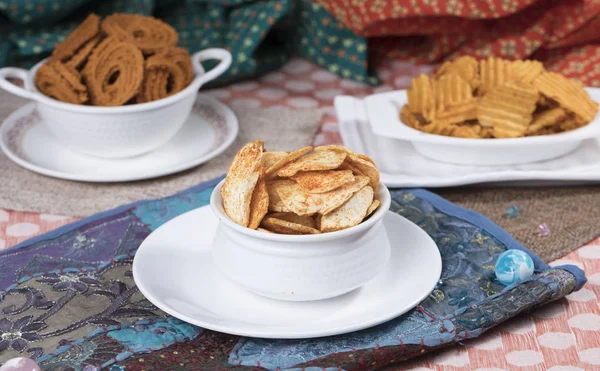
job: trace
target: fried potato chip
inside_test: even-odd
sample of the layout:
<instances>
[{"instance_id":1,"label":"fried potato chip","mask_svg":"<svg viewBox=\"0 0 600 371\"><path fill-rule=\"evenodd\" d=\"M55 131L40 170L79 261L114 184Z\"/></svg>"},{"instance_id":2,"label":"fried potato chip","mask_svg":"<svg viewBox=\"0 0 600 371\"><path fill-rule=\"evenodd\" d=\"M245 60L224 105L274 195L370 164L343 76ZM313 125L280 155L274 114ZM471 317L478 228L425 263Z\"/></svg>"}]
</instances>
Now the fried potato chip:
<instances>
[{"instance_id":1,"label":"fried potato chip","mask_svg":"<svg viewBox=\"0 0 600 371\"><path fill-rule=\"evenodd\" d=\"M294 223L289 221L276 218L271 216L266 216L268 217L264 218L261 225L262 225L269 230L277 233L286 234L317 234L321 232L314 228L308 227L301 224Z\"/></svg>"},{"instance_id":2,"label":"fried potato chip","mask_svg":"<svg viewBox=\"0 0 600 371\"><path fill-rule=\"evenodd\" d=\"M290 210L286 208L286 207L279 196L277 189L283 187L292 186L297 183L290 179L279 179L277 180L271 180L266 182L266 186L269 198L269 202L268 209L275 212L289 212Z\"/></svg>"},{"instance_id":3,"label":"fried potato chip","mask_svg":"<svg viewBox=\"0 0 600 371\"><path fill-rule=\"evenodd\" d=\"M312 171L300 172L293 176L291 178L297 182L303 190L309 193L325 193L333 190L347 184L354 182L355 178L351 170L326 170L324 171Z\"/></svg>"},{"instance_id":4,"label":"fried potato chip","mask_svg":"<svg viewBox=\"0 0 600 371\"><path fill-rule=\"evenodd\" d=\"M255 230L267 233L275 233L270 231L270 230L264 228L260 228L260 227Z\"/></svg>"},{"instance_id":5,"label":"fried potato chip","mask_svg":"<svg viewBox=\"0 0 600 371\"><path fill-rule=\"evenodd\" d=\"M359 171L365 175L370 178L370 184L373 189L377 189L378 185L379 185L380 175L378 170L374 163L366 160L355 155L349 154L346 158L346 162L351 166L355 168Z\"/></svg>"},{"instance_id":6,"label":"fried potato chip","mask_svg":"<svg viewBox=\"0 0 600 371\"><path fill-rule=\"evenodd\" d=\"M554 126L566 118L568 114L564 109L559 107L547 110L536 113L534 113L532 122L527 129L526 133L529 134L536 132L543 128Z\"/></svg>"},{"instance_id":7,"label":"fried potato chip","mask_svg":"<svg viewBox=\"0 0 600 371\"><path fill-rule=\"evenodd\" d=\"M276 162L266 169L265 173L267 177L269 177L283 167L292 162L297 160L299 158L312 150L313 146L307 146L293 152L289 153L284 157L276 161Z\"/></svg>"},{"instance_id":8,"label":"fried potato chip","mask_svg":"<svg viewBox=\"0 0 600 371\"><path fill-rule=\"evenodd\" d=\"M425 119L419 119L418 115L411 112L408 105L404 105L401 110L400 117L402 122L413 129L420 130L424 125L428 123Z\"/></svg>"},{"instance_id":9,"label":"fried potato chip","mask_svg":"<svg viewBox=\"0 0 600 371\"><path fill-rule=\"evenodd\" d=\"M470 56L462 56L453 61L444 62L437 72L437 76L443 76L449 74L455 74L459 76L463 79L470 85L472 90L476 89L480 85L479 68L479 64L476 59Z\"/></svg>"},{"instance_id":10,"label":"fried potato chip","mask_svg":"<svg viewBox=\"0 0 600 371\"><path fill-rule=\"evenodd\" d=\"M482 60L479 62L481 83L478 91L479 95L484 95L496 87L501 85L513 79L512 72L512 66L511 61L498 58L491 57L486 60Z\"/></svg>"},{"instance_id":11,"label":"fried potato chip","mask_svg":"<svg viewBox=\"0 0 600 371\"><path fill-rule=\"evenodd\" d=\"M481 125L493 128L494 137L499 138L511 138L523 136L532 120L532 114L536 107L536 103L538 99L538 92L532 85L514 81L497 87L490 91L485 96L481 98L477 110L477 116Z\"/></svg>"},{"instance_id":12,"label":"fried potato chip","mask_svg":"<svg viewBox=\"0 0 600 371\"><path fill-rule=\"evenodd\" d=\"M563 131L558 125L554 125L556 126L545 127L533 132L528 131L525 136L534 136L549 135L558 133Z\"/></svg>"},{"instance_id":13,"label":"fried potato chip","mask_svg":"<svg viewBox=\"0 0 600 371\"><path fill-rule=\"evenodd\" d=\"M264 174L261 174L254 190L251 198L250 209L250 214L248 228L252 229L256 229L268 211L269 201L269 197L264 176Z\"/></svg>"},{"instance_id":14,"label":"fried potato chip","mask_svg":"<svg viewBox=\"0 0 600 371\"><path fill-rule=\"evenodd\" d=\"M570 114L572 115L567 116L563 121L558 124L558 128L562 131L567 131L574 130L586 125L588 123L576 115Z\"/></svg>"},{"instance_id":15,"label":"fried potato chip","mask_svg":"<svg viewBox=\"0 0 600 371\"><path fill-rule=\"evenodd\" d=\"M364 176L366 175L359 170L345 161L338 169L339 170L348 170L352 171L353 175L356 176Z\"/></svg>"},{"instance_id":16,"label":"fried potato chip","mask_svg":"<svg viewBox=\"0 0 600 371\"><path fill-rule=\"evenodd\" d=\"M439 112L444 111L447 106L455 105L467 102L473 99L472 89L468 82L458 75L451 73L442 76L433 82L434 97L437 111L435 119L439 118Z\"/></svg>"},{"instance_id":17,"label":"fried potato chip","mask_svg":"<svg viewBox=\"0 0 600 371\"><path fill-rule=\"evenodd\" d=\"M314 149L315 152L330 150L345 153L348 155L353 155L358 156L358 157L370 162L374 165L375 165L375 163L373 159L366 155L356 153L348 148L340 145L325 145L323 146L319 146Z\"/></svg>"},{"instance_id":18,"label":"fried potato chip","mask_svg":"<svg viewBox=\"0 0 600 371\"><path fill-rule=\"evenodd\" d=\"M511 62L512 77L516 80L527 83L532 83L534 79L544 72L545 72L545 68L541 62L533 60L516 60Z\"/></svg>"},{"instance_id":19,"label":"fried potato chip","mask_svg":"<svg viewBox=\"0 0 600 371\"><path fill-rule=\"evenodd\" d=\"M444 111L438 113L434 122L442 122L446 124L453 124L460 123L465 121L477 119L477 108L479 100L477 99L472 99L470 100L453 104L445 107Z\"/></svg>"},{"instance_id":20,"label":"fried potato chip","mask_svg":"<svg viewBox=\"0 0 600 371\"><path fill-rule=\"evenodd\" d=\"M380 205L381 204L379 200L374 199L367 211L365 218L371 215Z\"/></svg>"},{"instance_id":21,"label":"fried potato chip","mask_svg":"<svg viewBox=\"0 0 600 371\"><path fill-rule=\"evenodd\" d=\"M223 206L226 213L233 221L243 226L248 226L250 218L250 206L252 196L262 170L261 159L265 144L261 141L254 141L243 146L237 153L230 166L226 176L225 181L220 191L223 201Z\"/></svg>"},{"instance_id":22,"label":"fried potato chip","mask_svg":"<svg viewBox=\"0 0 600 371\"><path fill-rule=\"evenodd\" d=\"M280 151L276 151L274 152L265 152L263 153L262 162L264 169L268 169L272 166L278 161L282 159L289 154L287 153L289 152Z\"/></svg>"},{"instance_id":23,"label":"fried potato chip","mask_svg":"<svg viewBox=\"0 0 600 371\"><path fill-rule=\"evenodd\" d=\"M429 121L433 120L435 117L435 101L432 81L427 75L421 74L420 76L412 80L410 86L407 91L408 107L412 113L419 114Z\"/></svg>"},{"instance_id":24,"label":"fried potato chip","mask_svg":"<svg viewBox=\"0 0 600 371\"><path fill-rule=\"evenodd\" d=\"M423 131L428 133L433 134L452 137L467 138L480 138L479 132L478 132L476 127L472 127L469 125L462 126L455 124L449 124L441 120L434 120L431 124L427 125L423 128Z\"/></svg>"},{"instance_id":25,"label":"fried potato chip","mask_svg":"<svg viewBox=\"0 0 600 371\"><path fill-rule=\"evenodd\" d=\"M273 213L268 215L271 217L283 220L302 225L312 228L316 228L315 220L309 216L305 216L297 215L293 213L287 213L281 212L283 213Z\"/></svg>"},{"instance_id":26,"label":"fried potato chip","mask_svg":"<svg viewBox=\"0 0 600 371\"><path fill-rule=\"evenodd\" d=\"M598 103L594 102L580 84L557 73L545 72L538 76L533 83L536 88L545 96L558 102L560 106L574 113L586 122L593 120L598 110Z\"/></svg>"},{"instance_id":27,"label":"fried potato chip","mask_svg":"<svg viewBox=\"0 0 600 371\"><path fill-rule=\"evenodd\" d=\"M322 217L322 214L315 214L313 217L315 224L315 228L320 230L321 221Z\"/></svg>"},{"instance_id":28,"label":"fried potato chip","mask_svg":"<svg viewBox=\"0 0 600 371\"><path fill-rule=\"evenodd\" d=\"M357 192L344 204L330 213L322 216L320 223L320 230L323 232L330 232L352 227L359 224L365 217L369 208L373 202L374 190L369 186L365 186Z\"/></svg>"},{"instance_id":29,"label":"fried potato chip","mask_svg":"<svg viewBox=\"0 0 600 371\"><path fill-rule=\"evenodd\" d=\"M352 195L369 184L369 177L365 176L355 176L355 182L352 183L327 193L315 195L316 196L320 196L322 203L319 213L324 215L331 212L339 207L352 197Z\"/></svg>"},{"instance_id":30,"label":"fried potato chip","mask_svg":"<svg viewBox=\"0 0 600 371\"><path fill-rule=\"evenodd\" d=\"M289 177L294 175L299 171L329 170L338 168L343 162L346 157L345 153L334 151L317 151L300 158L293 162L289 163L276 172L279 177Z\"/></svg>"},{"instance_id":31,"label":"fried potato chip","mask_svg":"<svg viewBox=\"0 0 600 371\"><path fill-rule=\"evenodd\" d=\"M323 204L320 194L313 194L305 192L296 182L292 181L289 183L283 183L275 189L285 208L289 211L299 215L312 215L320 211Z\"/></svg>"}]
</instances>

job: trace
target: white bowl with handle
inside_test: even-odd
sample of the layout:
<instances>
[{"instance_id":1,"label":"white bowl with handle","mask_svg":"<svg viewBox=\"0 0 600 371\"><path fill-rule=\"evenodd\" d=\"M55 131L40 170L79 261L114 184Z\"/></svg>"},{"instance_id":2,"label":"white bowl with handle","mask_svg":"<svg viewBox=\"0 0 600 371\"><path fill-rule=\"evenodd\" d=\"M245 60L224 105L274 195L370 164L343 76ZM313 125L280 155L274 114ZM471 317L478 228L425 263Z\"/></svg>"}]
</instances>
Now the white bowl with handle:
<instances>
[{"instance_id":1,"label":"white bowl with handle","mask_svg":"<svg viewBox=\"0 0 600 371\"><path fill-rule=\"evenodd\" d=\"M16 95L35 101L42 121L59 141L72 150L82 154L105 158L124 158L144 154L160 147L172 138L182 126L190 114L200 87L207 82L216 78L225 72L231 64L232 58L228 50L213 48L194 53L191 58L195 76L189 86L174 95L155 101L145 103L113 107L86 106L62 102L47 96L37 90L34 83L36 71L46 60L40 62L29 70L10 67L0 68L0 87ZM206 72L200 63L207 60L219 60L218 65ZM23 80L23 88L12 83L8 79Z\"/></svg>"},{"instance_id":2,"label":"white bowl with handle","mask_svg":"<svg viewBox=\"0 0 600 371\"><path fill-rule=\"evenodd\" d=\"M268 233L241 226L230 220L224 210L220 191L224 180L215 187L211 195L210 204L213 212L219 220L219 225L214 239L212 252L214 263L225 276L242 287L261 296L284 301L311 301L331 298L345 294L367 283L383 271L390 258L391 248L382 220L391 205L391 197L388 189L381 182L376 193L381 205L368 219L356 226L338 231L312 235L292 235Z\"/></svg>"}]
</instances>

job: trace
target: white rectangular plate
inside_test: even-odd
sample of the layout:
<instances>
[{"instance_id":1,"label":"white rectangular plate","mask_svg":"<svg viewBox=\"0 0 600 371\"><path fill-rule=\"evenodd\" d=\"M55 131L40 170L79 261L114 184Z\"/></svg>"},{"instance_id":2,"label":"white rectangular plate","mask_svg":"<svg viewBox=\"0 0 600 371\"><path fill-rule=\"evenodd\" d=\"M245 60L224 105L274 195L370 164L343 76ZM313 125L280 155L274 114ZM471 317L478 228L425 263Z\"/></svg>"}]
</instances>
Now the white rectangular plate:
<instances>
[{"instance_id":1,"label":"white rectangular plate","mask_svg":"<svg viewBox=\"0 0 600 371\"><path fill-rule=\"evenodd\" d=\"M449 164L429 159L417 153L409 141L376 135L370 126L363 100L347 96L338 96L334 103L339 123L339 129L344 145L357 152L371 156L380 168L382 181L389 187L446 187L473 184L508 182L521 185L558 185L600 182L600 144L597 138L584 141L581 147L570 153L557 159L534 163L506 166L474 166Z\"/></svg>"}]
</instances>

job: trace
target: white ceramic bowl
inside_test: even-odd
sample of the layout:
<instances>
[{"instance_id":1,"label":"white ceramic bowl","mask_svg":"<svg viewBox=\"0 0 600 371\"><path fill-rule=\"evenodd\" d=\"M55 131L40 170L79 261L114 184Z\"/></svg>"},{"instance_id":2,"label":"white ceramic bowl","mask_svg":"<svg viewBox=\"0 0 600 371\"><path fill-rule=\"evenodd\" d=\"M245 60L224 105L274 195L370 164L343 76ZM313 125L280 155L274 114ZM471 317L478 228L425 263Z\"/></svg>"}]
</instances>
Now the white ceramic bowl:
<instances>
[{"instance_id":1,"label":"white ceramic bowl","mask_svg":"<svg viewBox=\"0 0 600 371\"><path fill-rule=\"evenodd\" d=\"M600 112L595 119L584 127L563 133L550 135L503 139L478 139L456 138L430 134L410 128L401 121L399 116L400 108L407 103L406 90L371 95L364 100L368 122L376 135L409 141L419 153L429 158L442 162L469 165L493 166L514 165L544 161L560 157L576 149L587 139L598 137L600 133ZM600 102L600 88L585 88L587 92L594 101Z\"/></svg>"},{"instance_id":2,"label":"white ceramic bowl","mask_svg":"<svg viewBox=\"0 0 600 371\"><path fill-rule=\"evenodd\" d=\"M231 63L231 54L223 49L208 49L193 54L191 58L195 74L195 78L188 87L172 96L156 101L146 103L114 107L101 107L69 104L45 96L36 89L34 81L36 71L45 61L44 59L30 70L9 67L0 69L0 87L16 95L35 101L42 120L57 139L66 146L79 153L104 158L124 158L143 154L153 150L164 144L176 134L190 114L199 89L203 84L217 77L227 70ZM201 61L219 59L219 64L208 72L204 71ZM24 84L22 88L8 81L9 78L22 80Z\"/></svg>"},{"instance_id":3,"label":"white ceramic bowl","mask_svg":"<svg viewBox=\"0 0 600 371\"><path fill-rule=\"evenodd\" d=\"M366 221L354 227L339 231L314 235L293 235L271 234L250 229L239 225L230 220L223 209L220 191L223 181L217 185L211 196L210 203L213 212L220 221L213 243L213 258L216 265L222 273L235 283L259 295L274 299L290 301L310 301L331 298L347 293L365 284L382 272L390 257L390 245L383 223L383 218L390 206L391 198L388 189L381 183L377 192L381 205Z\"/></svg>"}]
</instances>

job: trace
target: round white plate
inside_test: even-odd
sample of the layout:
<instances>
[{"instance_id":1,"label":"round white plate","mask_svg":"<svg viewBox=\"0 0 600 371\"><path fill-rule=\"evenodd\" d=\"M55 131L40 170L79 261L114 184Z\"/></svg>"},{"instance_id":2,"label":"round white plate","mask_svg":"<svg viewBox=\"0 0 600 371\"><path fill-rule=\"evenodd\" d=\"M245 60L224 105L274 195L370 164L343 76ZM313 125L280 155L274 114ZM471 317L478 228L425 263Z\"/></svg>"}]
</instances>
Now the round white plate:
<instances>
[{"instance_id":1,"label":"round white plate","mask_svg":"<svg viewBox=\"0 0 600 371\"><path fill-rule=\"evenodd\" d=\"M35 103L29 103L12 113L4 122L0 130L0 147L11 160L25 168L44 175L70 180L94 182L118 182L139 180L163 176L186 170L206 162L222 153L231 145L238 133L238 120L230 108L210 97L199 95L190 116L176 135L165 145L144 155L125 159L103 159L79 154L70 150L57 141L41 120L35 108Z\"/></svg>"},{"instance_id":2,"label":"round white plate","mask_svg":"<svg viewBox=\"0 0 600 371\"><path fill-rule=\"evenodd\" d=\"M287 302L264 298L243 289L224 277L213 264L211 252L213 238L218 221L207 206L189 212L171 220L156 230L142 243L135 256L133 264L133 275L139 290L156 306L171 315L189 323L220 332L244 336L267 338L310 338L346 333L370 327L397 317L418 305L433 289L441 274L441 257L435 243L422 229L399 215L389 212L383 220L392 245L391 259L386 268L372 281L348 294L332 299L309 302Z\"/></svg>"}]
</instances>

